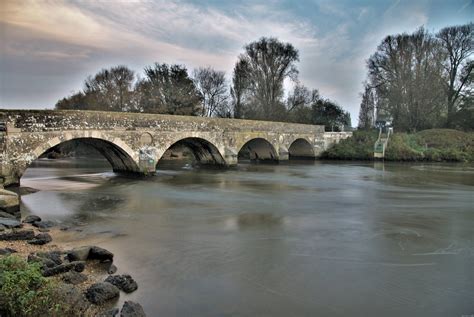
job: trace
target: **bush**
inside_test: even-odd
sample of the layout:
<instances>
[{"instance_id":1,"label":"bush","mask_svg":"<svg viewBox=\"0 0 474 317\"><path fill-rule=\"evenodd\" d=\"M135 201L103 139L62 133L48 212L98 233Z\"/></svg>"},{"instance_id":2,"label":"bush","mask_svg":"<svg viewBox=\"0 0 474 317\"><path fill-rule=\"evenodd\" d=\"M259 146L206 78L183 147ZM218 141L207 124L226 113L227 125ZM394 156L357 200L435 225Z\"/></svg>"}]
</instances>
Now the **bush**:
<instances>
[{"instance_id":1,"label":"bush","mask_svg":"<svg viewBox=\"0 0 474 317\"><path fill-rule=\"evenodd\" d=\"M51 280L49 280L42 276L39 263L29 263L14 254L0 259L0 315L4 314L7 316L60 316L65 310L57 301L57 297L55 293L55 283Z\"/></svg>"}]
</instances>

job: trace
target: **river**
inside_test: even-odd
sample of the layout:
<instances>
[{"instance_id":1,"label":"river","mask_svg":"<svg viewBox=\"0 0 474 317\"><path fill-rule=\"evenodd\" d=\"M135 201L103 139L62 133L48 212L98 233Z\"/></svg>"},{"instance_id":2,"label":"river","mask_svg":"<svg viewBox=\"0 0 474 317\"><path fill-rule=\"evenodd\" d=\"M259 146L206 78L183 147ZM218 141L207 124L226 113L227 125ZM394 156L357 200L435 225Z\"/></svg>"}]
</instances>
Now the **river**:
<instances>
[{"instance_id":1,"label":"river","mask_svg":"<svg viewBox=\"0 0 474 317\"><path fill-rule=\"evenodd\" d=\"M149 316L458 316L474 314L474 165L335 162L319 162L271 165L243 164L231 169L196 169L186 166L182 168L163 166L155 176L144 179L132 179L114 175L102 161L78 159L74 160L39 160L32 165L22 179L22 185L41 190L22 197L22 211L78 228L67 242L77 245L94 243L113 251L120 273L129 273L138 281L139 289L130 295L121 294L121 301L130 299L140 302Z\"/></svg>"}]
</instances>

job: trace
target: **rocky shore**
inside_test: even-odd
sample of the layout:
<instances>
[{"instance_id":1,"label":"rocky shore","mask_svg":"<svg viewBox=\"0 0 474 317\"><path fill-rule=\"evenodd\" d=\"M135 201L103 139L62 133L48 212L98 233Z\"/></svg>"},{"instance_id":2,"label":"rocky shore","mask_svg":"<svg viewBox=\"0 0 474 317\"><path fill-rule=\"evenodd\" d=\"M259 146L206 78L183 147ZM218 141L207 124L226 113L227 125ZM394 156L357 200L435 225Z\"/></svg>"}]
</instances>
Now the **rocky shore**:
<instances>
[{"instance_id":1,"label":"rocky shore","mask_svg":"<svg viewBox=\"0 0 474 317\"><path fill-rule=\"evenodd\" d=\"M54 286L53 293L60 294L61 299L58 303L67 308L67 313L53 314L59 316L110 316L137 317L146 316L140 304L130 301L126 301L121 308L116 307L118 298L122 292L127 293L134 292L138 287L136 281L129 274L117 275L117 268L114 264L114 253L98 246L82 246L71 249L67 249L53 243L55 235L69 228L63 227L55 227L54 223L42 220L39 216L29 215L21 221L16 215L0 210L0 262L17 261L23 261L25 265L34 264L34 267L39 267L39 274ZM0 316L18 316L18 312L13 311L12 304L4 300L9 296L1 292L12 292L6 285L4 275L9 273L0 269L0 298ZM38 316L42 313L27 310L29 308L24 306L24 311L20 312L20 316Z\"/></svg>"}]
</instances>

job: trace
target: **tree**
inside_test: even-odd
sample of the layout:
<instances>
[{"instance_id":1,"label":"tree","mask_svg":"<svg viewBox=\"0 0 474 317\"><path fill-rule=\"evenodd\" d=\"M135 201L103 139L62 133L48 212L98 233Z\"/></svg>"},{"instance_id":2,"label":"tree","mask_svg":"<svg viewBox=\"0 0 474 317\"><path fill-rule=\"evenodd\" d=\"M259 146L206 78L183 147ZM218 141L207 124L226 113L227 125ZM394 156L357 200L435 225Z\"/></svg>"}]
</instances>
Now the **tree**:
<instances>
[{"instance_id":1,"label":"tree","mask_svg":"<svg viewBox=\"0 0 474 317\"><path fill-rule=\"evenodd\" d=\"M374 127L375 102L375 96L374 92L371 88L366 85L364 93L362 95L362 99L359 114L359 126L358 124L359 129L370 129Z\"/></svg>"},{"instance_id":2,"label":"tree","mask_svg":"<svg viewBox=\"0 0 474 317\"><path fill-rule=\"evenodd\" d=\"M458 108L459 100L466 85L469 75L472 71L472 63L469 68L469 57L472 55L474 47L474 31L473 22L467 25L447 27L443 29L436 35L446 56L445 60L443 64L445 72L445 87L447 102L447 127L453 126L453 118ZM464 69L464 73L460 72Z\"/></svg>"},{"instance_id":3,"label":"tree","mask_svg":"<svg viewBox=\"0 0 474 317\"><path fill-rule=\"evenodd\" d=\"M184 66L178 65L171 65L155 63L153 66L144 68L146 78L140 81L137 85L136 90L139 96L139 103L143 112L152 113L180 114L181 115L197 115L201 113L202 101L202 97L191 78L189 78L187 70Z\"/></svg>"},{"instance_id":4,"label":"tree","mask_svg":"<svg viewBox=\"0 0 474 317\"><path fill-rule=\"evenodd\" d=\"M438 42L422 28L410 35L406 34L392 36L387 36L378 47L376 52L368 61L370 86L376 90L379 109L393 117L393 124L396 129L404 131L414 131L436 127L443 113L444 104L444 97L442 77L442 67L443 57Z\"/></svg>"},{"instance_id":5,"label":"tree","mask_svg":"<svg viewBox=\"0 0 474 317\"><path fill-rule=\"evenodd\" d=\"M282 117L282 110L284 113L284 105L282 99L284 94L283 85L285 79L288 78L295 80L298 73L295 64L299 59L297 50L289 43L283 43L274 38L267 38L263 37L258 41L246 45L244 54L240 55L236 67L239 72L236 79L244 81L251 97L250 104L252 108L251 112L254 119L274 119Z\"/></svg>"},{"instance_id":6,"label":"tree","mask_svg":"<svg viewBox=\"0 0 474 317\"><path fill-rule=\"evenodd\" d=\"M86 97L88 109L111 111L129 111L133 83L135 78L134 72L125 66L117 66L109 69L103 69L93 76L89 76L85 81L84 86L84 93Z\"/></svg>"},{"instance_id":7,"label":"tree","mask_svg":"<svg viewBox=\"0 0 474 317\"><path fill-rule=\"evenodd\" d=\"M217 71L209 67L205 68L200 68L194 71L194 81L197 89L203 98L203 105L201 115L209 117L214 116L227 116L229 111L228 106L228 96L227 85L225 77L225 72L221 71Z\"/></svg>"},{"instance_id":8,"label":"tree","mask_svg":"<svg viewBox=\"0 0 474 317\"><path fill-rule=\"evenodd\" d=\"M288 114L287 119L291 122L304 123L308 124L311 123L311 105L320 99L319 91L315 89L311 91L306 87L298 82L294 87L292 92L290 92L286 101Z\"/></svg>"},{"instance_id":9,"label":"tree","mask_svg":"<svg viewBox=\"0 0 474 317\"><path fill-rule=\"evenodd\" d=\"M330 100L326 99L319 98L312 106L312 124L319 125L325 125L326 131L341 131L346 126L351 126L351 121L349 112L344 111L342 108Z\"/></svg>"},{"instance_id":10,"label":"tree","mask_svg":"<svg viewBox=\"0 0 474 317\"><path fill-rule=\"evenodd\" d=\"M246 96L248 96L249 89L250 85L248 75L248 64L246 60L239 60L236 64L233 71L232 84L230 91L231 95L234 115L234 118L243 118L245 110L244 108L246 103Z\"/></svg>"},{"instance_id":11,"label":"tree","mask_svg":"<svg viewBox=\"0 0 474 317\"><path fill-rule=\"evenodd\" d=\"M83 91L57 101L56 108L59 109L92 110L115 111L130 111L131 101L133 93L133 84L135 80L135 76L134 72L125 66L118 66L108 69L103 69L93 76L88 76L84 83Z\"/></svg>"}]
</instances>

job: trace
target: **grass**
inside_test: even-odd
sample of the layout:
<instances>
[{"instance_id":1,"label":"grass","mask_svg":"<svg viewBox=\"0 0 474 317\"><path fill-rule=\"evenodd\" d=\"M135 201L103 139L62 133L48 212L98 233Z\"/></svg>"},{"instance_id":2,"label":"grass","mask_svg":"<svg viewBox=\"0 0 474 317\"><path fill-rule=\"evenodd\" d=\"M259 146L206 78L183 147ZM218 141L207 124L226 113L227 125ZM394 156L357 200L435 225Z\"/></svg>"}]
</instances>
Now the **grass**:
<instances>
[{"instance_id":1,"label":"grass","mask_svg":"<svg viewBox=\"0 0 474 317\"><path fill-rule=\"evenodd\" d=\"M457 162L474 162L474 133L447 129L431 129L412 134L402 133L396 133L391 136L385 154L385 160L392 161L421 161L440 162L444 161ZM352 160L373 160L373 148L378 136L377 130L371 131L355 131L352 138L344 140L325 151L322 155L322 158L329 159Z\"/></svg>"}]
</instances>

